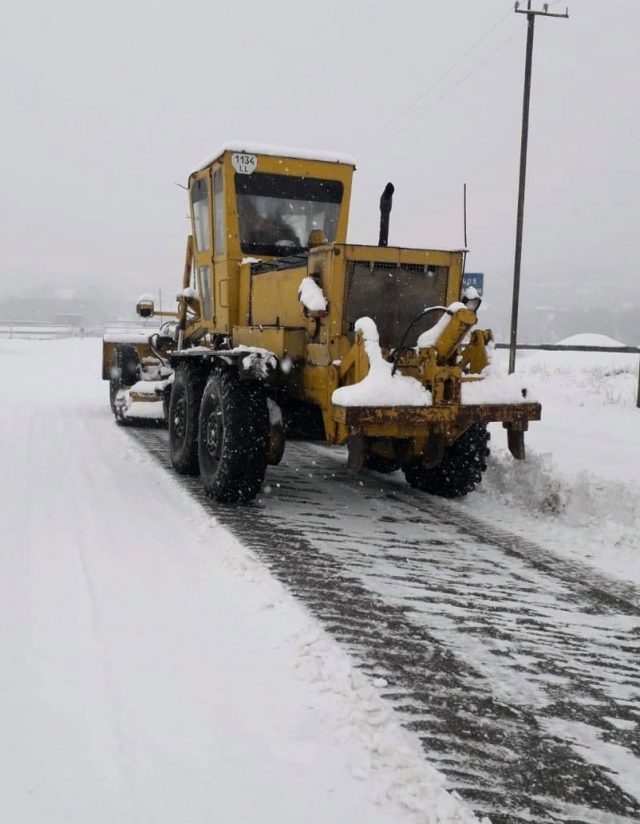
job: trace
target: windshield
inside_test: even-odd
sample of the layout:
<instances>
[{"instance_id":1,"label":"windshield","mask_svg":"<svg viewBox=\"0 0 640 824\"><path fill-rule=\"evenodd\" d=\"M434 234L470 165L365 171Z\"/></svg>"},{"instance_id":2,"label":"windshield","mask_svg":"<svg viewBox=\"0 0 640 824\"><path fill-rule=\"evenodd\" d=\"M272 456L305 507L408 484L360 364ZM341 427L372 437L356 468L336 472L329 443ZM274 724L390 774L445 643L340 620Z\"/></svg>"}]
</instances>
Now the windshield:
<instances>
[{"instance_id":1,"label":"windshield","mask_svg":"<svg viewBox=\"0 0 640 824\"><path fill-rule=\"evenodd\" d=\"M246 253L280 256L300 253L308 249L310 232L315 229L323 231L328 241L334 241L343 187L341 181L303 178L255 172L250 175L236 174L235 181L241 248Z\"/></svg>"}]
</instances>

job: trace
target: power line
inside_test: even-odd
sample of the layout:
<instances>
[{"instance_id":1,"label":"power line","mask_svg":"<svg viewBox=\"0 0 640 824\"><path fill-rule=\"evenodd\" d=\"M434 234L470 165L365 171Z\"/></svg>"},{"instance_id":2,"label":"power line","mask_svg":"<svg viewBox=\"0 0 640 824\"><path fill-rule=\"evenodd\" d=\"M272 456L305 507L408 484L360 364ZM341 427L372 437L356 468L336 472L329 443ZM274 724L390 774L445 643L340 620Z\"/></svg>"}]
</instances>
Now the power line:
<instances>
[{"instance_id":1,"label":"power line","mask_svg":"<svg viewBox=\"0 0 640 824\"><path fill-rule=\"evenodd\" d=\"M521 28L518 28L492 52L482 61L474 67L443 94L439 97L429 106L421 111L407 123L376 144L374 138L372 151L377 151L393 139L401 134L416 122L421 119L440 103L448 97L464 82L473 75L478 72L513 40L521 32Z\"/></svg>"},{"instance_id":2,"label":"power line","mask_svg":"<svg viewBox=\"0 0 640 824\"><path fill-rule=\"evenodd\" d=\"M414 108L441 82L445 79L459 66L463 63L466 58L492 34L512 13L511 9L503 16L454 63L442 74L440 75L423 91L410 103L401 109L378 129L378 132L382 132ZM376 138L374 137L365 141L356 148L356 153L376 142Z\"/></svg>"}]
</instances>

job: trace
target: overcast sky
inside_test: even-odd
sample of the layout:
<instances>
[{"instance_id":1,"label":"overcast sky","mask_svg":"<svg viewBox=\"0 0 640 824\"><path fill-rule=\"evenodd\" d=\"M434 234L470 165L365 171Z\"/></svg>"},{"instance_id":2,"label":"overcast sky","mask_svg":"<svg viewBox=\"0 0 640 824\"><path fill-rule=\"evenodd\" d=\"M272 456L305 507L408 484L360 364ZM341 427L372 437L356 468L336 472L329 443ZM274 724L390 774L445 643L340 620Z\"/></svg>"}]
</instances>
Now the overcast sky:
<instances>
[{"instance_id":1,"label":"overcast sky","mask_svg":"<svg viewBox=\"0 0 640 824\"><path fill-rule=\"evenodd\" d=\"M187 226L185 192L175 185L222 143L235 140L343 151L357 159L349 240L376 243L379 195L388 179L396 185L390 242L398 245L442 247L462 245L462 185L469 186L469 269L487 273L494 297L511 289L526 20L507 0L324 0L246 0L242 3L199 0L176 2L61 0L8 0L4 3L0 49L1 152L0 295L41 279L64 286L82 280L113 285L132 294L160 287L174 294L181 276ZM537 20L523 267L525 299L532 283L581 285L609 280L612 298L630 282L638 284L640 39L639 0L570 0L570 20ZM565 2L552 4L552 11L564 11Z\"/></svg>"}]
</instances>

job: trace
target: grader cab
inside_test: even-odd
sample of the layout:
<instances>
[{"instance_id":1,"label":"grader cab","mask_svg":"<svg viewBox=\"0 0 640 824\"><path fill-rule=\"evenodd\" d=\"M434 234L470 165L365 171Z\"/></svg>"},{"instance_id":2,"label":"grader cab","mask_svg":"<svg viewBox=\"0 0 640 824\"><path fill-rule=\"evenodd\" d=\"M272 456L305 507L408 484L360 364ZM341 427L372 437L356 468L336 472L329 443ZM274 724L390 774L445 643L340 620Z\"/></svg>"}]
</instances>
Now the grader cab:
<instances>
[{"instance_id":1,"label":"grader cab","mask_svg":"<svg viewBox=\"0 0 640 824\"><path fill-rule=\"evenodd\" d=\"M401 248L387 246L392 186L382 196L380 237L377 247L346 243L353 162L335 157L305 157L229 148L191 175L188 183L193 233L188 237L183 278L175 310L154 334L104 338L103 377L109 379L112 408L119 423L132 423L141 418L167 420L172 463L178 472L200 474L205 490L220 501L249 501L259 492L268 464L281 460L287 436L321 437L331 444L348 444L348 463L354 471L364 467L383 472L402 469L412 487L453 498L473 490L486 466L488 421L502 421L513 457L524 458L524 433L530 420L540 419L540 405L530 400L516 378L499 378L490 369L492 334L476 328L479 297L473 288L463 292L464 249L451 251ZM142 295L137 308L142 317L154 315L153 299Z\"/></svg>"}]
</instances>

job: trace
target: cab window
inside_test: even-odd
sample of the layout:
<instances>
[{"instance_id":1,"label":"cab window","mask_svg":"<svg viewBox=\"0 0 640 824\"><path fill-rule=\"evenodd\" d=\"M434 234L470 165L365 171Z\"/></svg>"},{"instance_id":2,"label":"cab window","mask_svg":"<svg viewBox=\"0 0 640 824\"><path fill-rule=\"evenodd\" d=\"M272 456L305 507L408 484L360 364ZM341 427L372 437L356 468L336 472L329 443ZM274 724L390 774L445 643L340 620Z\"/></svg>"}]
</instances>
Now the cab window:
<instances>
[{"instance_id":1,"label":"cab window","mask_svg":"<svg viewBox=\"0 0 640 824\"><path fill-rule=\"evenodd\" d=\"M310 232L321 229L329 242L334 241L343 193L343 186L340 181L317 179L255 172L250 175L236 174L235 184L241 248L244 253L277 256L299 254L308 249Z\"/></svg>"},{"instance_id":2,"label":"cab window","mask_svg":"<svg viewBox=\"0 0 640 824\"><path fill-rule=\"evenodd\" d=\"M211 320L212 316L211 276L211 271L209 266L200 266L198 269L198 290L200 298L202 318L205 320Z\"/></svg>"},{"instance_id":3,"label":"cab window","mask_svg":"<svg viewBox=\"0 0 640 824\"><path fill-rule=\"evenodd\" d=\"M214 173L213 178L215 218L214 248L216 256L224 254L225 246L225 215L222 171L218 168Z\"/></svg>"},{"instance_id":4,"label":"cab window","mask_svg":"<svg viewBox=\"0 0 640 824\"><path fill-rule=\"evenodd\" d=\"M208 251L211 247L211 243L209 221L209 189L207 179L201 179L194 182L191 188L191 198L193 215L195 239L197 251Z\"/></svg>"}]
</instances>

